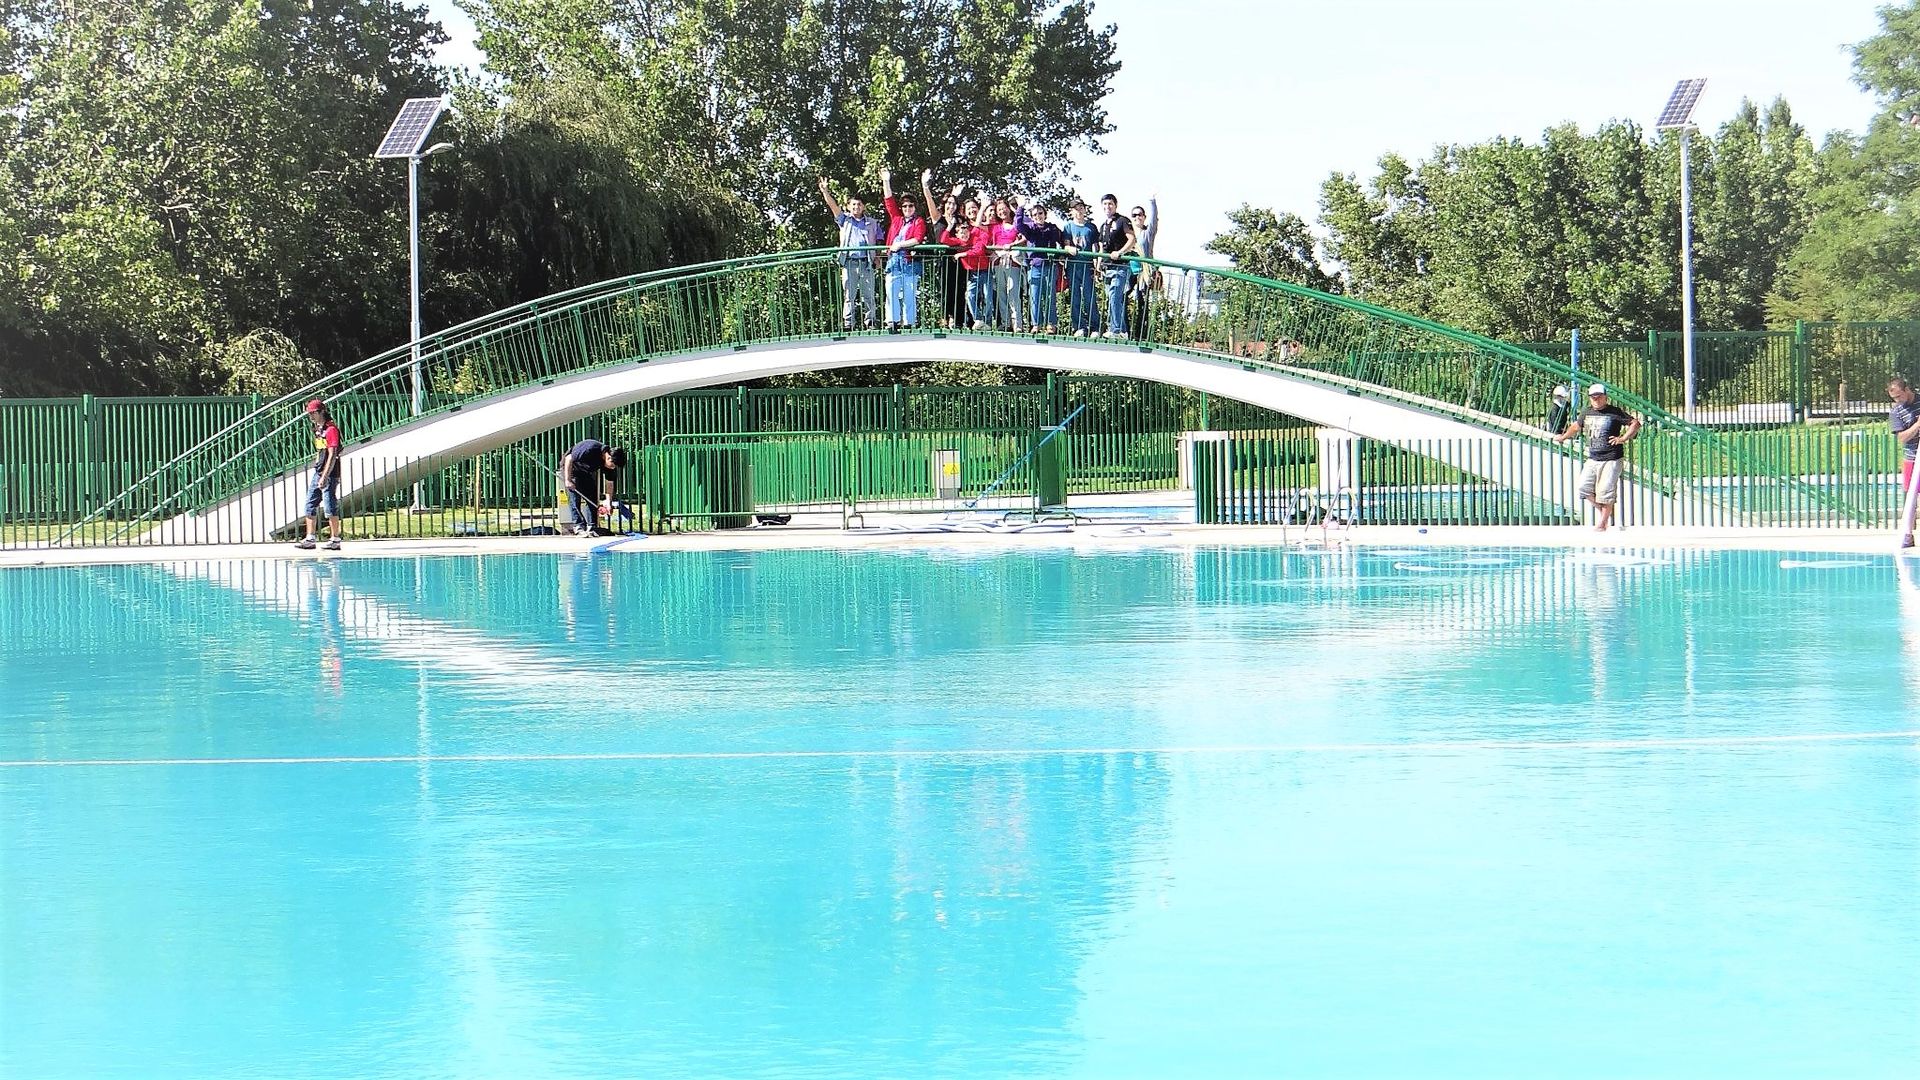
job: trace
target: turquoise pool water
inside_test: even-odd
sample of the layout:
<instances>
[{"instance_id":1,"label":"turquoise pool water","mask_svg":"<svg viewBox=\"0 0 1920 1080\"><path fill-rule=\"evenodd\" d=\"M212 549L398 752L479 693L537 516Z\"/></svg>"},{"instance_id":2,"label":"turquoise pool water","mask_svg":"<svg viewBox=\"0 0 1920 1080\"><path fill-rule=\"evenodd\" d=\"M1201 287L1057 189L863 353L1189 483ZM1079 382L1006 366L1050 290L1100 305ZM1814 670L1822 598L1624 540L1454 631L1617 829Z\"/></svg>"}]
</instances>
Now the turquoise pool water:
<instances>
[{"instance_id":1,"label":"turquoise pool water","mask_svg":"<svg viewBox=\"0 0 1920 1080\"><path fill-rule=\"evenodd\" d=\"M666 553L198 564L0 571L0 1074L7 1077L1684 1076L1905 1076L1920 1057L1920 580L1887 559L1769 553L1114 550L1086 553Z\"/></svg>"}]
</instances>

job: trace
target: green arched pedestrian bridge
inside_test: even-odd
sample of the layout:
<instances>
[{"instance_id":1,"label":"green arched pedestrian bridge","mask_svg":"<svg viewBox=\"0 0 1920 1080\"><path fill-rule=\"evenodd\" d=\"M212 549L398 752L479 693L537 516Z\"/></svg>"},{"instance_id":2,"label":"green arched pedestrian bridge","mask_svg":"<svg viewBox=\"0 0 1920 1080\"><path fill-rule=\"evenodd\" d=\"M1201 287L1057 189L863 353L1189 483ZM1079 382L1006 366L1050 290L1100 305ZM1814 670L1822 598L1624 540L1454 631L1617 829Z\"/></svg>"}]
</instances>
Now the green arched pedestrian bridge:
<instances>
[{"instance_id":1,"label":"green arched pedestrian bridge","mask_svg":"<svg viewBox=\"0 0 1920 1080\"><path fill-rule=\"evenodd\" d=\"M1557 505L1574 508L1578 450L1554 444L1541 426L1554 387L1576 379L1571 368L1510 345L1359 301L1231 271L1144 260L1180 286L1158 294L1130 340L943 328L939 319L954 260L929 252L919 290L920 326L899 331L842 331L838 252L814 249L678 268L619 278L521 304L423 338L417 360L406 346L364 360L275 401L214 435L104 504L67 538L170 543L260 540L298 520L311 453L304 401L325 398L349 437L343 498L350 504L393 491L448 463L620 405L680 390L814 370L938 360L1056 369L1149 379L1233 398L1414 451ZM1616 393L1615 401L1644 418L1645 428L1630 455L1626 519L1689 525L1864 523L1846 502L1631 394ZM1193 283L1204 278L1209 291L1203 304Z\"/></svg>"}]
</instances>

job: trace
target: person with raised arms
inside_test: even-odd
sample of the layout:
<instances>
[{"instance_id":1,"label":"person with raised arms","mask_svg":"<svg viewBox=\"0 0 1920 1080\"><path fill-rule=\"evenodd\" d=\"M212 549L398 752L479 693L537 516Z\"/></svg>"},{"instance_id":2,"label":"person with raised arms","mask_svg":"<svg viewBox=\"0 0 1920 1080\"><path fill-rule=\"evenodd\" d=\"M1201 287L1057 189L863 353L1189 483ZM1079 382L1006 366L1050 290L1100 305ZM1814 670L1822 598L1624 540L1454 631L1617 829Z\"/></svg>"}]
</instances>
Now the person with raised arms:
<instances>
[{"instance_id":1,"label":"person with raised arms","mask_svg":"<svg viewBox=\"0 0 1920 1080\"><path fill-rule=\"evenodd\" d=\"M843 297L842 330L849 331L855 328L857 315L863 315L865 328L877 330L880 317L875 301L875 275L880 249L884 244L884 230L877 220L869 216L863 199L858 194L850 195L844 210L835 199L826 178L820 176L818 183L820 193L838 230L839 263Z\"/></svg>"},{"instance_id":2,"label":"person with raised arms","mask_svg":"<svg viewBox=\"0 0 1920 1080\"><path fill-rule=\"evenodd\" d=\"M928 240L925 219L920 217L915 196L908 194L896 198L892 186L890 168L881 169L884 205L888 216L886 239L887 309L889 330L894 331L917 324L917 296L921 264L912 251Z\"/></svg>"}]
</instances>

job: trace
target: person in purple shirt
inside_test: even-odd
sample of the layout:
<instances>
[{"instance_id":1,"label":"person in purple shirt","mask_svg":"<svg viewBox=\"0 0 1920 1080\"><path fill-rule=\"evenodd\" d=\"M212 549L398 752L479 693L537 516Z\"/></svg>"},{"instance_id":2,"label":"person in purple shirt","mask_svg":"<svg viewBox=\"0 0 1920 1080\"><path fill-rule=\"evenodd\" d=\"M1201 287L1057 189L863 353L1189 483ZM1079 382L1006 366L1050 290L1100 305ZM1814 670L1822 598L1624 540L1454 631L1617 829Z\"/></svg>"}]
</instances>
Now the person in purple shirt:
<instances>
[{"instance_id":1,"label":"person in purple shirt","mask_svg":"<svg viewBox=\"0 0 1920 1080\"><path fill-rule=\"evenodd\" d=\"M1061 263L1059 255L1029 252L1027 273L1030 328L1034 333L1057 334L1057 292ZM1051 252L1066 248L1067 241L1063 230L1052 222L1045 207L1037 204L1030 208L1018 206L1015 221L1019 234L1026 246Z\"/></svg>"}]
</instances>

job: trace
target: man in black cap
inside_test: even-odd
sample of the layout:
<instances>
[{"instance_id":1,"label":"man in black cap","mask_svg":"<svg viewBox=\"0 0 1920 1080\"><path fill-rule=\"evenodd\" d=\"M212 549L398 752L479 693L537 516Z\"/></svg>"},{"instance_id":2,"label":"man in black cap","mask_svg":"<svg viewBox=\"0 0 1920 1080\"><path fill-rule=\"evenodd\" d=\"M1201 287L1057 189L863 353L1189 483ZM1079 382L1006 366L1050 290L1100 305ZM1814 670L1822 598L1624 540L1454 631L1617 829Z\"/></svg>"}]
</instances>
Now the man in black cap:
<instances>
[{"instance_id":1,"label":"man in black cap","mask_svg":"<svg viewBox=\"0 0 1920 1080\"><path fill-rule=\"evenodd\" d=\"M617 482L618 475L628 459L625 449L608 446L598 440L589 438L574 446L564 458L559 473L566 490L571 527L574 534L584 536L593 535L598 524L597 515L601 505L609 499L607 481Z\"/></svg>"}]
</instances>

